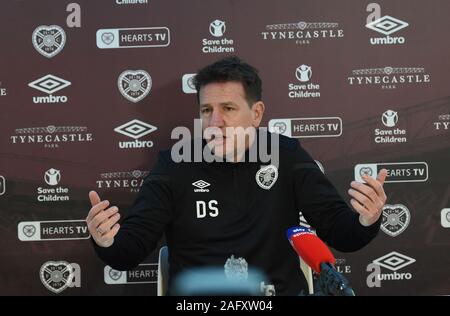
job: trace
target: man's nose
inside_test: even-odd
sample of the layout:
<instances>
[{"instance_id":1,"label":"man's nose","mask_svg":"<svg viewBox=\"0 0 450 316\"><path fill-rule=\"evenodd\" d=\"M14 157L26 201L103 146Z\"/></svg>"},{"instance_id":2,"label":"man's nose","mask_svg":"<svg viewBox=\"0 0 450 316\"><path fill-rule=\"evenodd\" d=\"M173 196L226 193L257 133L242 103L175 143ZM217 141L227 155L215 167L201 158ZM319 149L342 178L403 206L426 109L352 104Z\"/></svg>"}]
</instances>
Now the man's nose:
<instances>
[{"instance_id":1,"label":"man's nose","mask_svg":"<svg viewBox=\"0 0 450 316\"><path fill-rule=\"evenodd\" d=\"M209 126L212 127L223 127L224 125L223 115L222 115L221 111L217 110L213 110L212 115L211 113L211 118Z\"/></svg>"}]
</instances>

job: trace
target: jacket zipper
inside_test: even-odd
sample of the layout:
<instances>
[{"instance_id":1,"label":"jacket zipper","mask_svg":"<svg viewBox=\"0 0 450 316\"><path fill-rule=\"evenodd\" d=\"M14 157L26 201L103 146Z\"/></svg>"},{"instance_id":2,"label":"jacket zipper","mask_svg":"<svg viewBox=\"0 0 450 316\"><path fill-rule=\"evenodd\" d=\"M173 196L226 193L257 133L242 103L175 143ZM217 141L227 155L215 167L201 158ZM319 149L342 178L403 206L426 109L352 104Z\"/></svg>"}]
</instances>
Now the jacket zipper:
<instances>
[{"instance_id":1,"label":"jacket zipper","mask_svg":"<svg viewBox=\"0 0 450 316\"><path fill-rule=\"evenodd\" d=\"M233 183L235 195L236 201L237 199L237 205L239 210L241 207L241 201L239 192L238 179L238 171L236 167L234 168L233 169Z\"/></svg>"}]
</instances>

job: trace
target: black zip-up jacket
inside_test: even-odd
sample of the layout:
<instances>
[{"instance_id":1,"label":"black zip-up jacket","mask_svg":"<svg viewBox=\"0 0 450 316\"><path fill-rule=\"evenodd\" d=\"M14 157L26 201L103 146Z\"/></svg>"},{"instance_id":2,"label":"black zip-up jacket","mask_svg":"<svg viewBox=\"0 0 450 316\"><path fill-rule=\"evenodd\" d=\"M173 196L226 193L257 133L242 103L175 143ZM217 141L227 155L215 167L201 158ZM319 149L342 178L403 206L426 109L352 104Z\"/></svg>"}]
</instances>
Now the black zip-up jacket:
<instances>
[{"instance_id":1,"label":"black zip-up jacket","mask_svg":"<svg viewBox=\"0 0 450 316\"><path fill-rule=\"evenodd\" d=\"M276 178L273 171L257 175L258 171L266 165L256 162L223 163L217 162L173 162L170 151L161 152L155 165L146 179L132 207L121 222L121 227L112 246L108 248L94 247L100 258L113 268L119 270L130 270L140 263L156 248L164 232L169 250L169 273L171 278L188 268L214 265L223 267L229 257L243 258L249 266L259 268L269 277L267 284L274 284L276 295L298 295L302 289L307 289L305 278L299 268L298 257L286 238L286 230L299 224L299 210L323 241L335 249L344 252L356 251L368 244L378 233L381 219L369 227L362 226L359 222L357 213L350 209L327 178L297 140L280 136L280 147L278 173Z\"/></svg>"}]
</instances>

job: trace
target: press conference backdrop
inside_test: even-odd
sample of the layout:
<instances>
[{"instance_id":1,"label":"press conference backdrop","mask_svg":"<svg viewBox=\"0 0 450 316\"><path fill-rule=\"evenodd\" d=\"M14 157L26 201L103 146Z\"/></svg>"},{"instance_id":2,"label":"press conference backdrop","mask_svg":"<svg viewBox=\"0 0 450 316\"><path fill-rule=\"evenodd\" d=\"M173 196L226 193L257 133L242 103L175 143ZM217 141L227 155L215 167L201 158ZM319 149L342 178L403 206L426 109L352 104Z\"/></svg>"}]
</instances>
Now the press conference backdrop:
<instances>
[{"instance_id":1,"label":"press conference backdrop","mask_svg":"<svg viewBox=\"0 0 450 316\"><path fill-rule=\"evenodd\" d=\"M337 258L337 267L348 279L358 295L450 295L450 204L449 200L450 122L450 44L448 40L450 3L445 0L336 1L262 0L232 1L171 0L25 1L13 0L0 2L0 226L0 295L156 295L157 250L133 271L116 271L106 266L95 256L84 220L90 207L87 193L92 189L125 211L133 201L159 150L166 149L175 142L170 136L173 128L183 126L193 129L193 118L199 116L192 76L199 68L220 58L236 54L259 69L263 82L263 98L267 107L263 124L272 130L298 139L318 162L346 200L350 182L364 173L374 174L384 167L390 171L385 187L389 201L383 211L382 231L370 245L356 253L334 253Z\"/></svg>"}]
</instances>

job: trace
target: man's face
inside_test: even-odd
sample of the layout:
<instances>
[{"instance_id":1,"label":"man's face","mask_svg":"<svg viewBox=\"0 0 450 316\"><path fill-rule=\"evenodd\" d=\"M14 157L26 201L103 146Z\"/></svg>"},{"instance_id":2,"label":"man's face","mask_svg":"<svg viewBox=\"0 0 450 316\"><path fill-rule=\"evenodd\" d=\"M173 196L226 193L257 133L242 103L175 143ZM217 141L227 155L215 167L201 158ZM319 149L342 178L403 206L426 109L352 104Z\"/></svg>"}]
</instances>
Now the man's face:
<instances>
[{"instance_id":1,"label":"man's face","mask_svg":"<svg viewBox=\"0 0 450 316\"><path fill-rule=\"evenodd\" d=\"M227 128L241 128L246 129L250 127L259 127L264 109L262 102L257 102L250 107L245 96L245 90L240 82L225 82L223 83L211 83L206 85L201 88L199 93L200 109L200 117L202 120L202 126L203 130L222 130L223 137L218 137L205 134L209 146L213 148L214 152L219 155L225 155L248 148L248 140L244 144L236 140L243 134L238 131L232 134L227 133Z\"/></svg>"}]
</instances>

